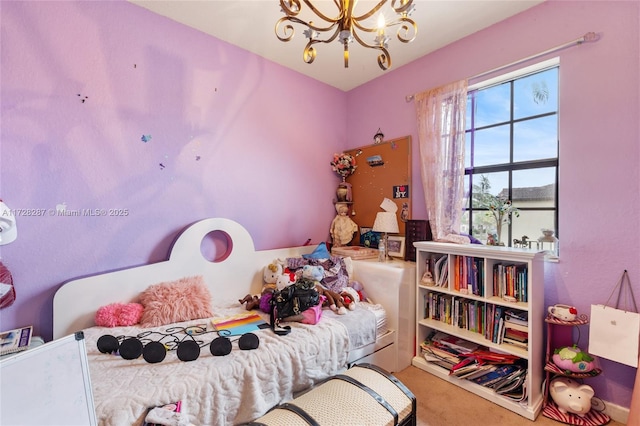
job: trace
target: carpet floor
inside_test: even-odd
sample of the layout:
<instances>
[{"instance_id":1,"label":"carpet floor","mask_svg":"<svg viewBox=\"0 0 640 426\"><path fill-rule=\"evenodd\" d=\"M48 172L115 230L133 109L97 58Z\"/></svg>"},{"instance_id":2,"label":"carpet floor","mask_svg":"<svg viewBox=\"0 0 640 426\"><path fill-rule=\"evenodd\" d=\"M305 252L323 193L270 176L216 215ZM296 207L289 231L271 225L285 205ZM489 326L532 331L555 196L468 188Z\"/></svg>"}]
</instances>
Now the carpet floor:
<instances>
[{"instance_id":1,"label":"carpet floor","mask_svg":"<svg viewBox=\"0 0 640 426\"><path fill-rule=\"evenodd\" d=\"M529 426L534 423L538 426L556 426L565 424L546 417L540 414L534 422L523 417L430 374L413 366L393 374L414 393L417 401L417 426L463 426L476 425L507 426ZM624 426L621 422L609 421L608 426Z\"/></svg>"}]
</instances>

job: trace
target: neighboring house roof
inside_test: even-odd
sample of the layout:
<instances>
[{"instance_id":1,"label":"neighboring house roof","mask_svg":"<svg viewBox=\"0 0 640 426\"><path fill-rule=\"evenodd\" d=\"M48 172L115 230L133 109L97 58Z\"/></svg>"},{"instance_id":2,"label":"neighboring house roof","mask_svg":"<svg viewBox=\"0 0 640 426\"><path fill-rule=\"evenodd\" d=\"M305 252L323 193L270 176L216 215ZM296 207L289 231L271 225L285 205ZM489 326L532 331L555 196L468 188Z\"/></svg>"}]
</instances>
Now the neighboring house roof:
<instances>
[{"instance_id":1,"label":"neighboring house roof","mask_svg":"<svg viewBox=\"0 0 640 426\"><path fill-rule=\"evenodd\" d=\"M547 200L551 200L555 198L555 184L550 184L542 186L534 187L513 188L511 197L512 201L526 201ZM508 196L508 191L505 187L497 196L507 198Z\"/></svg>"}]
</instances>

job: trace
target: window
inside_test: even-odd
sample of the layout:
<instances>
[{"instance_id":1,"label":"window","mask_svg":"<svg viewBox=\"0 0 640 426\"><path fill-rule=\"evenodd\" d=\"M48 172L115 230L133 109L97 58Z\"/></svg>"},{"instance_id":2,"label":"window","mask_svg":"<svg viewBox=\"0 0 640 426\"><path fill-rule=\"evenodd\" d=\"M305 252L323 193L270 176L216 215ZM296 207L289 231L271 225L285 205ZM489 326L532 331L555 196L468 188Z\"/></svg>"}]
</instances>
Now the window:
<instances>
[{"instance_id":1,"label":"window","mask_svg":"<svg viewBox=\"0 0 640 426\"><path fill-rule=\"evenodd\" d=\"M462 220L461 232L470 234L486 243L492 233L497 238L498 230L497 222L489 207L491 203L510 200L517 213L511 215L510 221L503 222L499 241L507 246L513 246L513 239L521 240L525 235L535 248L539 237L543 236L542 229L550 229L558 236L558 65L557 59L531 69L523 70L517 75L504 76L500 81L494 80L470 87L468 92L466 122L465 177L465 213Z\"/></svg>"}]
</instances>

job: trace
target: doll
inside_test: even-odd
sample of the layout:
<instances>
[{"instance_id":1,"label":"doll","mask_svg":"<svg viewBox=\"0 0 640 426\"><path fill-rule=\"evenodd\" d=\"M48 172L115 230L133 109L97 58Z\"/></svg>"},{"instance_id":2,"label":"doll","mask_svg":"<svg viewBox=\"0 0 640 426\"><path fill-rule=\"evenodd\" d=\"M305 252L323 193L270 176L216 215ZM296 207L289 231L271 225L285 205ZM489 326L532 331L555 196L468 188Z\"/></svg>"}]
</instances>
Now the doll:
<instances>
[{"instance_id":1,"label":"doll","mask_svg":"<svg viewBox=\"0 0 640 426\"><path fill-rule=\"evenodd\" d=\"M330 231L334 247L339 247L344 246L351 242L355 233L358 229L357 225L348 215L349 209L347 203L336 203L335 206L337 214L333 220L331 226Z\"/></svg>"}]
</instances>

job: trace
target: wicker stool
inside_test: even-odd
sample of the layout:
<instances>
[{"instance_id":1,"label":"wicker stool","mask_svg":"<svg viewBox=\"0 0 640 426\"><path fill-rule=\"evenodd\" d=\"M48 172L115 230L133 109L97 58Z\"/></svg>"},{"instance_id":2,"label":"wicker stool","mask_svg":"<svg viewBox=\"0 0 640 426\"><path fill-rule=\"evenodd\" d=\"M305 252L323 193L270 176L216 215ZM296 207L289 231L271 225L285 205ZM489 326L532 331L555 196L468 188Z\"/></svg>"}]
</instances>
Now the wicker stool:
<instances>
[{"instance_id":1,"label":"wicker stool","mask_svg":"<svg viewBox=\"0 0 640 426\"><path fill-rule=\"evenodd\" d=\"M277 406L260 418L249 425L279 426L336 425L405 425L416 425L416 400L411 391L395 377L377 366L369 364L359 364L350 368L343 374L332 377L291 401Z\"/></svg>"}]
</instances>

